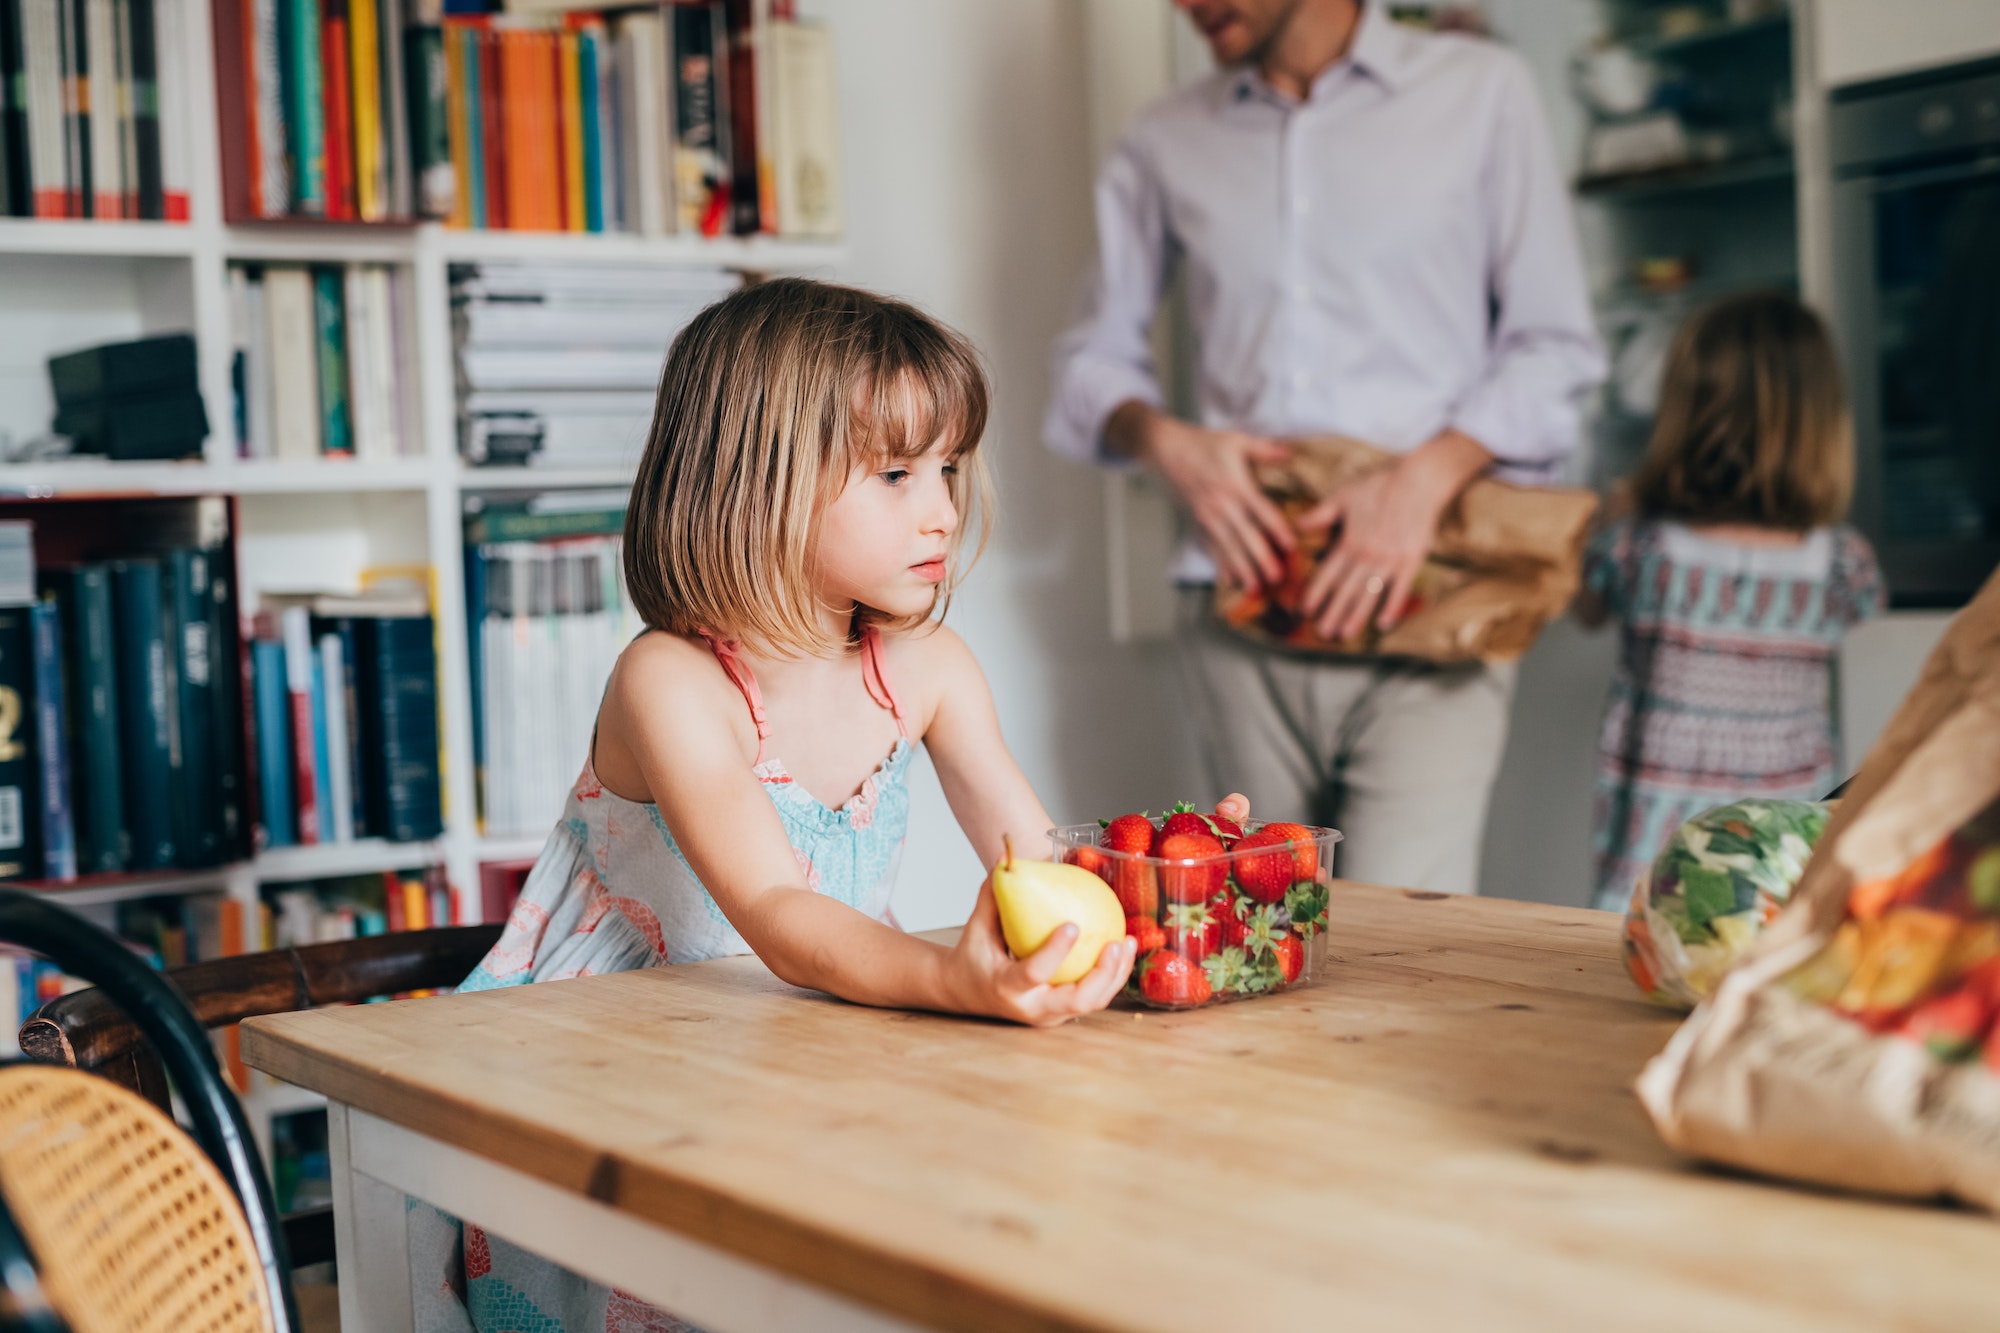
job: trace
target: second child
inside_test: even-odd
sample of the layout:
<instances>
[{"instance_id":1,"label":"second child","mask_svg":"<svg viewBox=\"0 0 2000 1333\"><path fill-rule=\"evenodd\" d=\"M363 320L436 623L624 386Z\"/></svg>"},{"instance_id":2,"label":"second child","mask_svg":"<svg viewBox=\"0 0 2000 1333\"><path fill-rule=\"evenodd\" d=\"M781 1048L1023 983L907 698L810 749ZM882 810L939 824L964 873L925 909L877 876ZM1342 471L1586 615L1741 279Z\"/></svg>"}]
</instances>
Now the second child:
<instances>
[{"instance_id":1,"label":"second child","mask_svg":"<svg viewBox=\"0 0 2000 1333\"><path fill-rule=\"evenodd\" d=\"M1834 675L1841 636L1881 607L1880 573L1866 538L1842 524L1854 482L1853 449L1835 350L1820 320L1791 296L1752 292L1723 300L1690 316L1669 354L1659 411L1645 457L1629 484L1629 513L1603 527L1588 547L1578 615L1588 624L1617 620L1620 652L1601 732L1594 801L1595 904L1623 911L1637 880L1678 825L1703 809L1745 796L1817 800L1837 779Z\"/></svg>"}]
</instances>

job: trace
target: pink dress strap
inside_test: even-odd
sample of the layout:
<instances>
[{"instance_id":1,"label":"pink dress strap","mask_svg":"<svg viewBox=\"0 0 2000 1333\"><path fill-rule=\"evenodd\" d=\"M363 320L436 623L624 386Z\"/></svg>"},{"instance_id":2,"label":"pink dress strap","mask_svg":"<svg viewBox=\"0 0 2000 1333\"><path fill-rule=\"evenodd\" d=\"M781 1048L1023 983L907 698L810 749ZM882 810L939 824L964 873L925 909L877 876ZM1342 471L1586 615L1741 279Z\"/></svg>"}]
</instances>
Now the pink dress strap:
<instances>
[{"instance_id":1,"label":"pink dress strap","mask_svg":"<svg viewBox=\"0 0 2000 1333\"><path fill-rule=\"evenodd\" d=\"M864 628L862 643L863 669L864 683L871 697L880 705L891 711L901 736L907 740L909 736L906 721L885 669L881 637L877 627L869 625Z\"/></svg>"},{"instance_id":2,"label":"pink dress strap","mask_svg":"<svg viewBox=\"0 0 2000 1333\"><path fill-rule=\"evenodd\" d=\"M765 757L765 745L771 729L755 677L738 655L738 646L734 642L722 639L706 630L697 631L711 649L722 668L743 695L751 715L759 742L755 765L761 765Z\"/></svg>"}]
</instances>

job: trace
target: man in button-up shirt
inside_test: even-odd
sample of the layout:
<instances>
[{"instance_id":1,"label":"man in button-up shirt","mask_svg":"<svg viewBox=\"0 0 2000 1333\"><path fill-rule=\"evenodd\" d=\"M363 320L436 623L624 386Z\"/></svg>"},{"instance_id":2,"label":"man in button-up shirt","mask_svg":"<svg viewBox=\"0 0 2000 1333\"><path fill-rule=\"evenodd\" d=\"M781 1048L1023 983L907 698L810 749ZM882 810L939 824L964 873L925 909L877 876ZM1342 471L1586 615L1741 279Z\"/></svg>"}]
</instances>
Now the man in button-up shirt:
<instances>
[{"instance_id":1,"label":"man in button-up shirt","mask_svg":"<svg viewBox=\"0 0 2000 1333\"><path fill-rule=\"evenodd\" d=\"M1080 460L1155 468L1183 498L1203 538L1178 557L1184 662L1211 782L1246 791L1263 817L1336 820L1347 833L1343 874L1459 891L1473 889L1486 800L1504 739L1512 670L1307 660L1254 648L1213 627L1204 583L1275 578L1296 536L1250 478L1253 461L1282 455L1284 437L1342 433L1397 452L1399 461L1329 498L1306 522L1340 529L1307 594L1322 631L1343 636L1399 619L1444 507L1482 471L1526 481L1547 478L1576 442L1581 396L1603 373L1567 202L1525 64L1496 44L1405 30L1360 0L1177 0L1211 45L1222 71L1145 109L1111 154L1095 187L1099 247L1079 320L1057 342L1055 387L1044 430L1052 449ZM1198 342L1198 425L1167 416L1147 337L1165 281L1181 265Z\"/></svg>"}]
</instances>

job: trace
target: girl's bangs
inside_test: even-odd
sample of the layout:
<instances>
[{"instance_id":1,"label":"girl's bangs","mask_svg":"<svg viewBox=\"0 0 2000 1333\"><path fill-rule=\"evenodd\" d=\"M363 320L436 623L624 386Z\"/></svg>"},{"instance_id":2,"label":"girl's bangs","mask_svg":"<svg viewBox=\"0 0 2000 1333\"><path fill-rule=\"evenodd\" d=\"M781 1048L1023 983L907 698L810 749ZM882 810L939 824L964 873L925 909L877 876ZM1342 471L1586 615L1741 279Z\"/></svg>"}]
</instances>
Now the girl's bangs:
<instances>
[{"instance_id":1,"label":"girl's bangs","mask_svg":"<svg viewBox=\"0 0 2000 1333\"><path fill-rule=\"evenodd\" d=\"M953 458L975 450L983 433L987 408L984 380L975 363L954 348L922 349L872 368L868 378L867 407L855 422L855 455L897 463L920 457L942 438Z\"/></svg>"}]
</instances>

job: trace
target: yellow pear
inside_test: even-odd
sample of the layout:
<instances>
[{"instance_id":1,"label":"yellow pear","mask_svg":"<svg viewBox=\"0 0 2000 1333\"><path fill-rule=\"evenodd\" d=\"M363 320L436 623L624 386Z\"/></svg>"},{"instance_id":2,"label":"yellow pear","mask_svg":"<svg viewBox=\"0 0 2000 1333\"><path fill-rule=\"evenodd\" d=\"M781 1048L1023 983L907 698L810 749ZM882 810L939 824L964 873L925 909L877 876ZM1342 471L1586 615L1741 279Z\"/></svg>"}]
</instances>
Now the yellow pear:
<instances>
[{"instance_id":1,"label":"yellow pear","mask_svg":"<svg viewBox=\"0 0 2000 1333\"><path fill-rule=\"evenodd\" d=\"M1080 932L1066 959L1051 979L1053 984L1067 984L1082 978L1095 964L1103 948L1125 937L1125 921L1120 903L1102 879L1081 867L1048 861L1015 859L1009 838L1005 858L992 872L991 879L1006 943L1016 958L1025 958L1041 948L1063 923L1074 923Z\"/></svg>"}]
</instances>

